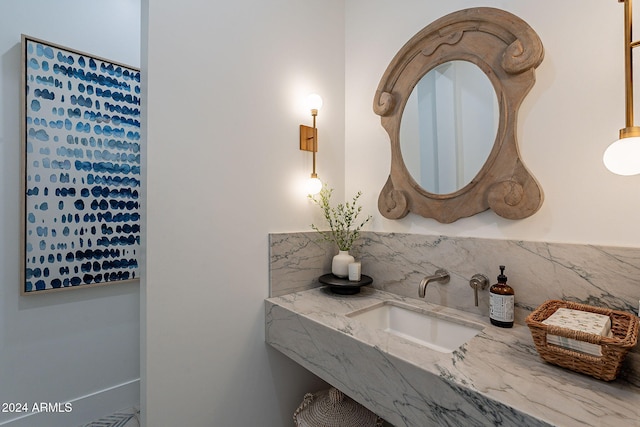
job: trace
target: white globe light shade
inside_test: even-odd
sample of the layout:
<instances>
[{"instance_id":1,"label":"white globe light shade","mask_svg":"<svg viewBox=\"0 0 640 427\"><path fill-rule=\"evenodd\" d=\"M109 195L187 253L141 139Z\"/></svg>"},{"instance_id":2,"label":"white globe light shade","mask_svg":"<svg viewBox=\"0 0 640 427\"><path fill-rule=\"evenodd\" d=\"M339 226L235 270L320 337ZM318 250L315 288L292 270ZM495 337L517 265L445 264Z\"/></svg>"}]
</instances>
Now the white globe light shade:
<instances>
[{"instance_id":1,"label":"white globe light shade","mask_svg":"<svg viewBox=\"0 0 640 427\"><path fill-rule=\"evenodd\" d=\"M603 161L607 169L615 174L627 176L640 174L640 137L628 137L616 141L609 146L606 150L603 157Z\"/></svg>"},{"instance_id":2,"label":"white globe light shade","mask_svg":"<svg viewBox=\"0 0 640 427\"><path fill-rule=\"evenodd\" d=\"M311 177L307 182L307 190L308 194L313 195L314 195L318 194L321 190L323 185L322 181L318 178L316 177Z\"/></svg>"},{"instance_id":3,"label":"white globe light shade","mask_svg":"<svg viewBox=\"0 0 640 427\"><path fill-rule=\"evenodd\" d=\"M306 104L309 110L319 110L321 109L323 105L323 101L320 95L314 93L309 95L308 95L306 100Z\"/></svg>"}]
</instances>

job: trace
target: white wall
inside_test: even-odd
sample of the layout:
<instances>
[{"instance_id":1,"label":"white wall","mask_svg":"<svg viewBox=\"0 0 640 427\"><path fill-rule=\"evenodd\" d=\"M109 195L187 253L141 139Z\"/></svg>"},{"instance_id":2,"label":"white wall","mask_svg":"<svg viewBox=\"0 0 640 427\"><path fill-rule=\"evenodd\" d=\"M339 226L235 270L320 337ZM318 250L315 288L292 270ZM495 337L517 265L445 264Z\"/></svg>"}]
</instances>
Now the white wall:
<instances>
[{"instance_id":1,"label":"white wall","mask_svg":"<svg viewBox=\"0 0 640 427\"><path fill-rule=\"evenodd\" d=\"M336 197L343 197L344 175L344 11L342 0L296 0L220 2L155 0L143 2L143 46L144 70L148 156L147 266L143 300L143 411L147 426L290 426L292 413L306 391L313 391L318 380L264 343L264 300L268 295L268 232L309 230L315 210L306 198L302 186L311 171L311 154L299 151L299 123L311 124L311 115L299 105L308 93L319 92L325 100L318 119L320 138L318 174L336 188Z\"/></svg>"},{"instance_id":2,"label":"white wall","mask_svg":"<svg viewBox=\"0 0 640 427\"><path fill-rule=\"evenodd\" d=\"M0 412L0 425L19 426L67 427L77 425L138 403L139 381L139 286L130 284L21 297L19 280L20 252L20 161L21 157L19 123L21 57L20 42L21 33L134 66L139 66L140 50L140 0L104 0L89 2L78 0L61 0L54 2L43 0L3 0L0 4L0 370L0 402L72 402L73 412L57 416L42 414L19 419L20 414Z\"/></svg>"},{"instance_id":3,"label":"white wall","mask_svg":"<svg viewBox=\"0 0 640 427\"><path fill-rule=\"evenodd\" d=\"M640 229L637 222L640 205L640 176L622 177L611 174L603 167L602 154L624 125L623 5L613 1L589 0L484 0L421 1L417 0L348 0L346 7L346 195L362 190L366 210L375 214L372 230L557 242L588 243L637 247L640 243ZM456 10L479 6L493 6L509 11L527 21L541 38L545 49L545 59L537 70L537 81L520 109L518 128L519 145L524 162L540 183L545 193L545 200L541 210L528 219L516 221L503 219L490 211L446 225L411 214L399 221L386 220L377 211L377 197L390 171L390 146L388 138L372 108L372 100L379 81L394 55L410 37L437 18Z\"/></svg>"}]
</instances>

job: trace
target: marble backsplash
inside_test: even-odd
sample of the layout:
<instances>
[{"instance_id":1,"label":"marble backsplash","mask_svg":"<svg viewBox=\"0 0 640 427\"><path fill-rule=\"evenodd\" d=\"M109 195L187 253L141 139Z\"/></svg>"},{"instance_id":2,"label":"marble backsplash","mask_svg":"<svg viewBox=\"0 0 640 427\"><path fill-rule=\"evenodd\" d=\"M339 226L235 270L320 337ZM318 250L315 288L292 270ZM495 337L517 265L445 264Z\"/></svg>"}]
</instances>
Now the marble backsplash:
<instances>
[{"instance_id":1,"label":"marble backsplash","mask_svg":"<svg viewBox=\"0 0 640 427\"><path fill-rule=\"evenodd\" d=\"M640 248L605 247L601 246L456 237L395 233L363 232L351 253L362 263L362 273L374 277L373 287L407 297L418 298L418 286L423 277L434 273L437 268L445 268L452 277L448 284L430 283L425 298L430 302L475 313L488 315L489 295L488 288L479 292L479 305L474 306L474 292L468 281L474 274L481 273L488 277L491 284L496 283L500 265L505 265L509 284L515 289L516 311L516 322L523 323L527 314L548 299L562 299L630 312L637 314L640 291ZM278 296L319 286L318 277L331 271L331 258L338 252L333 245L319 240L316 232L270 234L270 296Z\"/></svg>"}]
</instances>

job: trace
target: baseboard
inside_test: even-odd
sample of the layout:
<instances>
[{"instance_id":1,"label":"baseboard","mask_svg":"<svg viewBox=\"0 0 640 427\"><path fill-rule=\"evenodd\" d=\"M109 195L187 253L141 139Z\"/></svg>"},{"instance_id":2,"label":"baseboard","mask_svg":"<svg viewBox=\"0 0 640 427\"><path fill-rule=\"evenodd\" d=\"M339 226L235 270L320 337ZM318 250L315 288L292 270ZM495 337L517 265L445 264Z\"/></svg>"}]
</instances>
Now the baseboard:
<instances>
[{"instance_id":1,"label":"baseboard","mask_svg":"<svg viewBox=\"0 0 640 427\"><path fill-rule=\"evenodd\" d=\"M4 427L77 427L123 409L139 405L140 399L140 380L136 379L65 402L45 402L42 411L38 411L40 403L27 403L27 413L9 420L0 423Z\"/></svg>"}]
</instances>

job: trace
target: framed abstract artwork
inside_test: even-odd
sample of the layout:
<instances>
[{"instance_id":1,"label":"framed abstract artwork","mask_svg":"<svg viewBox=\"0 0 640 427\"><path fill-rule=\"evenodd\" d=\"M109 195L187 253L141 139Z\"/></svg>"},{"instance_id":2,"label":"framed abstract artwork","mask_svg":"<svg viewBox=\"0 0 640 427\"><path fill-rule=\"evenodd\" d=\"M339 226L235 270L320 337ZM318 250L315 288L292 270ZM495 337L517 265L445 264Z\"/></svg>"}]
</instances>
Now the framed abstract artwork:
<instances>
[{"instance_id":1,"label":"framed abstract artwork","mask_svg":"<svg viewBox=\"0 0 640 427\"><path fill-rule=\"evenodd\" d=\"M140 110L140 70L135 68L23 35L22 40L23 91L22 96L23 189L22 218L23 224L22 253L22 295L137 280L139 276L141 163Z\"/></svg>"}]
</instances>

